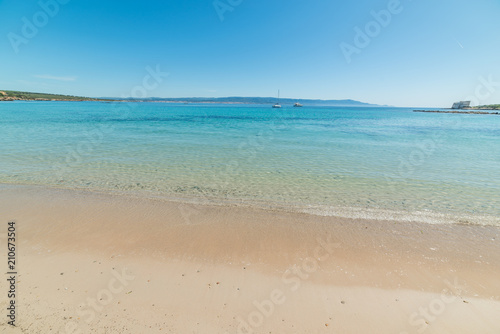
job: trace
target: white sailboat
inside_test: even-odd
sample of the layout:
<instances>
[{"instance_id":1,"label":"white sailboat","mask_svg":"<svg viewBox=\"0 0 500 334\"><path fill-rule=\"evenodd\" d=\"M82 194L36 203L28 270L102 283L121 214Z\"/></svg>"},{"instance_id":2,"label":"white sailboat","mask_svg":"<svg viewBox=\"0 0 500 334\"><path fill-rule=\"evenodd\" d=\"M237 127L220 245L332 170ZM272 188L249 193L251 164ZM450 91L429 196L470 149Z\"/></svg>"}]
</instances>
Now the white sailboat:
<instances>
[{"instance_id":1,"label":"white sailboat","mask_svg":"<svg viewBox=\"0 0 500 334\"><path fill-rule=\"evenodd\" d=\"M281 108L281 104L280 106L279 101L280 92L278 89L278 102L273 105L272 108Z\"/></svg>"}]
</instances>

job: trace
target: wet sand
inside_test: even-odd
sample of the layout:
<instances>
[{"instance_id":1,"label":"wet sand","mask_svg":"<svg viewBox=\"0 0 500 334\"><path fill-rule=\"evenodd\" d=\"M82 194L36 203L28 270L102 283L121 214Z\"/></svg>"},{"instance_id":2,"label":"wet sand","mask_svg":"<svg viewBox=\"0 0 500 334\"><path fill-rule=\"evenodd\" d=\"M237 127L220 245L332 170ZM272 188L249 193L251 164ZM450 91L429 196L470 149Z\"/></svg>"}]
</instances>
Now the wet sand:
<instances>
[{"instance_id":1,"label":"wet sand","mask_svg":"<svg viewBox=\"0 0 500 334\"><path fill-rule=\"evenodd\" d=\"M2 322L0 332L14 333L499 333L500 329L500 233L499 227L452 224L433 225L416 222L376 221L331 217L230 206L212 206L42 187L1 185L0 190L0 210L4 226L0 231L2 245L6 241L7 221L16 221L18 237L18 302L17 328L13 329ZM1 251L2 263L6 263L6 251ZM6 309L7 301L2 298L0 308ZM8 287L2 282L2 291Z\"/></svg>"}]
</instances>

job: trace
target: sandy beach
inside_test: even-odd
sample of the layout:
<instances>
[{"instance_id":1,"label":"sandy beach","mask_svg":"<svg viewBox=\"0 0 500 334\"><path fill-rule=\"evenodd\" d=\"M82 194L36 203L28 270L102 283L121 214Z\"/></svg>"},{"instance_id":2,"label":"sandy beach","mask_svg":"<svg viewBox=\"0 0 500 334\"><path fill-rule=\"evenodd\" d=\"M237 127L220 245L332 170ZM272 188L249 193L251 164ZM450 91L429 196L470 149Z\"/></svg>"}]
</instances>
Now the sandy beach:
<instances>
[{"instance_id":1,"label":"sandy beach","mask_svg":"<svg viewBox=\"0 0 500 334\"><path fill-rule=\"evenodd\" d=\"M263 1L70 1L66 0L0 1L0 41L2 65L0 87L0 334L500 334L500 70L499 63L500 1Z\"/></svg>"},{"instance_id":2,"label":"sandy beach","mask_svg":"<svg viewBox=\"0 0 500 334\"><path fill-rule=\"evenodd\" d=\"M196 205L163 200L129 197L82 191L54 189L41 187L3 185L0 189L0 208L5 226L0 235L4 245L8 221L16 221L18 239L17 326L14 330L3 322L0 331L8 333L433 333L498 333L500 329L500 231L497 227L460 225L434 225L408 222L353 220L230 206ZM2 309L6 309L7 303L2 299Z\"/></svg>"}]
</instances>

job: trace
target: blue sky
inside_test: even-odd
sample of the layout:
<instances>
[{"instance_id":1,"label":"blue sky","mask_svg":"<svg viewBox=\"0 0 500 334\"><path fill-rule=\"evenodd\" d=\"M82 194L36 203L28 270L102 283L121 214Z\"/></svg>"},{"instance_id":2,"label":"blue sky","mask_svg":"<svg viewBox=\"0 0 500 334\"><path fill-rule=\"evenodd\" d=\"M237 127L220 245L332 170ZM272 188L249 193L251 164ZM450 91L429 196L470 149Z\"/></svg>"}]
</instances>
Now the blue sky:
<instances>
[{"instance_id":1,"label":"blue sky","mask_svg":"<svg viewBox=\"0 0 500 334\"><path fill-rule=\"evenodd\" d=\"M373 103L400 106L430 106L449 107L453 101L473 97L483 104L500 102L500 19L500 1L429 0L384 0L333 1L263 0L218 0L219 13L211 0L122 1L88 0L59 0L57 13L45 14L38 1L0 0L0 89L7 89L91 96L130 96L133 88L142 84L148 66L168 72L169 76L155 89L147 92L148 96L170 97L275 96L279 88L283 97L333 99L353 99ZM356 30L367 35L367 25L369 34L362 43L355 44ZM378 24L372 13L390 13L394 11ZM349 44L355 52L346 57L342 48ZM25 28L26 23L35 24L36 33ZM51 10L55 0L42 0Z\"/></svg>"}]
</instances>

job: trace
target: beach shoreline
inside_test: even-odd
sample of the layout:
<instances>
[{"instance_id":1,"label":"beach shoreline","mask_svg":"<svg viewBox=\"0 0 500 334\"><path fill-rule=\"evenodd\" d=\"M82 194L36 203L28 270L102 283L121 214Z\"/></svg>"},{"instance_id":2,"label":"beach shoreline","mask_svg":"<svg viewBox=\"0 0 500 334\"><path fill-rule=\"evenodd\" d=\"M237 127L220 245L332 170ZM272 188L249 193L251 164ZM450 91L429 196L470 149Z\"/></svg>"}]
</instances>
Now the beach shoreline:
<instances>
[{"instance_id":1,"label":"beach shoreline","mask_svg":"<svg viewBox=\"0 0 500 334\"><path fill-rule=\"evenodd\" d=\"M254 209L275 212L302 214L317 216L367 220L433 224L448 224L490 226L500 227L500 217L490 215L442 212L427 210L399 210L388 208L377 208L366 206L338 206L322 204L315 204L270 200L260 200L256 199L210 196L203 194L173 194L160 192L94 188L47 184L7 183L0 183L0 191L8 191L16 188L21 189L60 192L78 192L82 194L108 196L131 200L143 200L172 203L177 205L227 207Z\"/></svg>"},{"instance_id":2,"label":"beach shoreline","mask_svg":"<svg viewBox=\"0 0 500 334\"><path fill-rule=\"evenodd\" d=\"M499 331L500 293L497 278L500 273L500 228L492 226L449 224L437 225L398 221L353 219L244 207L181 203L74 190L5 185L0 188L0 209L5 221L16 221L19 235L19 303L22 307L18 317L18 330L32 332L82 333L102 331L128 333L142 332L209 333L327 332L417 333L420 328L427 333L439 333L451 328L456 333L467 333L479 328L481 333L495 333ZM426 318L419 310L432 307L439 311ZM119 287L117 276L122 278L123 288ZM94 308L88 301L97 300ZM11 330L3 325L0 330Z\"/></svg>"}]
</instances>

